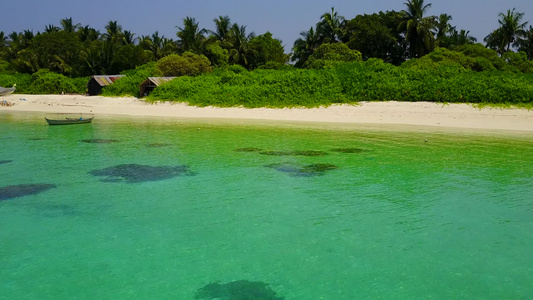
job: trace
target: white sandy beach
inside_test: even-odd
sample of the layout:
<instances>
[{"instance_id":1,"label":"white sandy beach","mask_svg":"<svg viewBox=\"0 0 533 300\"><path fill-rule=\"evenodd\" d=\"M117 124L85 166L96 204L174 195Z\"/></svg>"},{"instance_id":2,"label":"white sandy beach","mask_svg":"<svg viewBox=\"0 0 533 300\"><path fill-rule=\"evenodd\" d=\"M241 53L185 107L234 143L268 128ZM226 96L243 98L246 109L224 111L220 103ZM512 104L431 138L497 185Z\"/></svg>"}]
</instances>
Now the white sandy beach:
<instances>
[{"instance_id":1,"label":"white sandy beach","mask_svg":"<svg viewBox=\"0 0 533 300\"><path fill-rule=\"evenodd\" d=\"M533 110L522 109L476 108L467 104L442 104L426 102L363 102L358 105L335 105L328 107L308 109L304 108L276 109L261 108L255 109L235 108L196 107L181 103L164 103L150 104L136 98L113 98L97 96L67 95L32 95L12 94L12 95L0 97L0 101L11 102L13 106L0 106L0 112L33 112L52 113L91 113L95 115L113 115L188 118L240 119L291 121L366 124L380 124L413 125L477 129L525 131L533 132Z\"/></svg>"}]
</instances>

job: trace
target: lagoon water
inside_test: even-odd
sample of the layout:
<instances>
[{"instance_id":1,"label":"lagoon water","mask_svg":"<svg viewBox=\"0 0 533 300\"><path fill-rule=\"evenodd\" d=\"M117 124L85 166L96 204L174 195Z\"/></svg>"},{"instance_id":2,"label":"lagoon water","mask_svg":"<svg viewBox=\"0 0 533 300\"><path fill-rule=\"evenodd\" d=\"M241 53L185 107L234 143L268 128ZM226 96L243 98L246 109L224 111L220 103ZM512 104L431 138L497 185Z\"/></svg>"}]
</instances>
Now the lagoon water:
<instances>
[{"instance_id":1,"label":"lagoon water","mask_svg":"<svg viewBox=\"0 0 533 300\"><path fill-rule=\"evenodd\" d=\"M0 113L0 252L0 299L250 299L251 292L261 299L533 299L533 136L529 133L483 132L408 127L252 122L96 118L92 125L48 126L40 115ZM44 188L22 196L28 186L17 187L13 196L13 185L47 184Z\"/></svg>"}]
</instances>

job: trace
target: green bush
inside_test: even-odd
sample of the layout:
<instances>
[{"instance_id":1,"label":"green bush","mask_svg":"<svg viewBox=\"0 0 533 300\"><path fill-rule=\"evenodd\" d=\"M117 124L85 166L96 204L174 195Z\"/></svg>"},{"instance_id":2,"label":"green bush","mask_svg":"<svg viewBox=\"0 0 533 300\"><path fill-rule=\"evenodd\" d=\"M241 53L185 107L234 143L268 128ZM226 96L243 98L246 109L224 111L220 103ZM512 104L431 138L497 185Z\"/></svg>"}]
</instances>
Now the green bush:
<instances>
[{"instance_id":1,"label":"green bush","mask_svg":"<svg viewBox=\"0 0 533 300\"><path fill-rule=\"evenodd\" d=\"M342 87L334 71L300 70L285 71L271 70L257 70L252 72L245 72L236 74L232 72L206 74L196 77L180 77L155 89L150 95L149 99L172 100L187 102L192 105L205 106L215 106L228 107L232 106L255 107L294 107L299 106L314 107L347 101L342 92Z\"/></svg>"},{"instance_id":2,"label":"green bush","mask_svg":"<svg viewBox=\"0 0 533 300\"><path fill-rule=\"evenodd\" d=\"M33 94L59 94L64 93L85 94L86 90L86 85L89 79L84 77L78 78L70 78L63 75L52 72L46 69L42 69L31 75L30 86L24 90L24 93Z\"/></svg>"},{"instance_id":3,"label":"green bush","mask_svg":"<svg viewBox=\"0 0 533 300\"><path fill-rule=\"evenodd\" d=\"M346 44L342 43L336 43L332 44L323 44L318 47L308 59L304 64L304 68L313 69L320 69L333 67L336 65L347 62L360 61L362 60L362 56L359 51L350 49Z\"/></svg>"},{"instance_id":4,"label":"green bush","mask_svg":"<svg viewBox=\"0 0 533 300\"><path fill-rule=\"evenodd\" d=\"M158 68L164 76L196 76L200 74L213 71L209 60L206 56L194 54L190 52L186 52L181 55L176 54L172 54L162 58L156 63Z\"/></svg>"},{"instance_id":5,"label":"green bush","mask_svg":"<svg viewBox=\"0 0 533 300\"><path fill-rule=\"evenodd\" d=\"M15 83L16 85L16 89L15 93L21 93L19 94L29 93L27 92L30 86L31 79L31 75L29 74L15 73L17 74L0 74L0 86L5 87L12 87Z\"/></svg>"},{"instance_id":6,"label":"green bush","mask_svg":"<svg viewBox=\"0 0 533 300\"><path fill-rule=\"evenodd\" d=\"M247 69L240 65L236 64L232 65L229 68L230 71L236 74L243 73L247 72Z\"/></svg>"}]
</instances>

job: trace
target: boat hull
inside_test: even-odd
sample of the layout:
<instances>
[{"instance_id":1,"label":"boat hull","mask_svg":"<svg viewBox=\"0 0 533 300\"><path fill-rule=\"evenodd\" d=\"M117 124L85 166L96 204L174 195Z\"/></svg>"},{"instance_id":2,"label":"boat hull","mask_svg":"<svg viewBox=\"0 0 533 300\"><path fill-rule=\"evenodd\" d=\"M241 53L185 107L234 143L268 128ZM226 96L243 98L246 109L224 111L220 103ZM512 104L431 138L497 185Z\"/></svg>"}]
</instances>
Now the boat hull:
<instances>
[{"instance_id":1,"label":"boat hull","mask_svg":"<svg viewBox=\"0 0 533 300\"><path fill-rule=\"evenodd\" d=\"M50 125L65 125L84 124L91 123L93 119L93 117L89 118L83 119L64 118L66 119L51 119L45 118L49 126Z\"/></svg>"}]
</instances>

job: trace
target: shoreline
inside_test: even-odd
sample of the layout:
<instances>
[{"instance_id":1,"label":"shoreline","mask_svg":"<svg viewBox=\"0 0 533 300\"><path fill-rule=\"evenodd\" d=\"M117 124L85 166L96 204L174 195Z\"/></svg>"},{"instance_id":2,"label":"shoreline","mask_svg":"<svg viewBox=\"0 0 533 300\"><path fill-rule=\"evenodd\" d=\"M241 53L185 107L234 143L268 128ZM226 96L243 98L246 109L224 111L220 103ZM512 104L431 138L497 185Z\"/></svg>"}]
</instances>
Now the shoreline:
<instances>
[{"instance_id":1,"label":"shoreline","mask_svg":"<svg viewBox=\"0 0 533 300\"><path fill-rule=\"evenodd\" d=\"M395 101L373 102L363 102L354 105L348 104L333 105L328 107L312 108L284 108L280 109L266 108L241 108L235 107L227 108L190 106L185 103L175 103L165 102L152 104L133 97L116 98L112 97L73 95L34 95L13 94L0 97L0 101L5 101L15 104L11 106L0 106L0 113L7 112L30 112L50 114L55 113L79 113L99 115L107 115L208 119L288 121L322 123L401 125L428 126L435 127L489 130L504 130L533 132L533 110L513 108L476 108L468 104L447 104L427 102L399 102Z\"/></svg>"}]
</instances>

